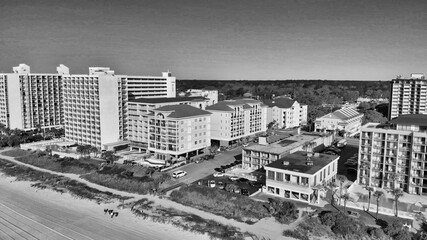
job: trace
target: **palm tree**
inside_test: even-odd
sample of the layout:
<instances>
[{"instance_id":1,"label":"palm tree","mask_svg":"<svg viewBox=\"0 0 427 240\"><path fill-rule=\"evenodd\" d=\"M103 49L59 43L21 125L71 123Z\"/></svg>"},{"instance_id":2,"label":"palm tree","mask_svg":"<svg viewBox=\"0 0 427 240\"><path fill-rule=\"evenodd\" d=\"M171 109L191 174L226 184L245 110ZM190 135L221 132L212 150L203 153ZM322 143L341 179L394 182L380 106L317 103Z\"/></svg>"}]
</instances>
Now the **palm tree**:
<instances>
[{"instance_id":1,"label":"palm tree","mask_svg":"<svg viewBox=\"0 0 427 240\"><path fill-rule=\"evenodd\" d=\"M346 193L342 195L341 198L343 199L344 203L344 211L346 214L346 205L347 201L351 199L349 193Z\"/></svg>"},{"instance_id":2,"label":"palm tree","mask_svg":"<svg viewBox=\"0 0 427 240\"><path fill-rule=\"evenodd\" d=\"M376 197L377 206L376 215L376 219L378 219L378 215L379 205L380 198L385 194L381 191L378 191L378 190L374 192L373 196Z\"/></svg>"},{"instance_id":3,"label":"palm tree","mask_svg":"<svg viewBox=\"0 0 427 240\"><path fill-rule=\"evenodd\" d=\"M369 212L371 200L371 195L373 191L374 191L376 190L372 187L368 185L364 188L368 191L368 207L367 211Z\"/></svg>"},{"instance_id":4,"label":"palm tree","mask_svg":"<svg viewBox=\"0 0 427 240\"><path fill-rule=\"evenodd\" d=\"M331 204L334 205L335 201L334 197L336 190L334 189L338 186L335 182L331 181L327 183L327 187L331 189Z\"/></svg>"},{"instance_id":5,"label":"palm tree","mask_svg":"<svg viewBox=\"0 0 427 240\"><path fill-rule=\"evenodd\" d=\"M395 215L397 218L398 214L398 199L404 195L403 192L403 190L399 188L396 188L392 190L391 193L394 197L395 201Z\"/></svg>"},{"instance_id":6,"label":"palm tree","mask_svg":"<svg viewBox=\"0 0 427 240\"><path fill-rule=\"evenodd\" d=\"M346 176L342 175L339 175L338 174L337 179L340 183L340 198L339 205L341 205L342 191L343 184L344 184L347 179Z\"/></svg>"}]
</instances>

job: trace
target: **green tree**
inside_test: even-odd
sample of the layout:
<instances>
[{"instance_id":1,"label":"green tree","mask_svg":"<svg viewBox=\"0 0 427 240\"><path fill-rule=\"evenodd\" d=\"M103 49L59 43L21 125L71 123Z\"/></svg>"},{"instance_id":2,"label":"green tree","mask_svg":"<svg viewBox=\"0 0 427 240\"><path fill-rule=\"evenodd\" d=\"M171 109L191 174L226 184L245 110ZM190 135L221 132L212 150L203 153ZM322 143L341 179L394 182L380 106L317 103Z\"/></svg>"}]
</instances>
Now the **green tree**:
<instances>
[{"instance_id":1,"label":"green tree","mask_svg":"<svg viewBox=\"0 0 427 240\"><path fill-rule=\"evenodd\" d=\"M364 114L363 121L362 119L363 124L365 124L371 122L379 123L383 124L387 122L388 121L386 117L385 117L380 113L374 110L367 110Z\"/></svg>"},{"instance_id":2,"label":"green tree","mask_svg":"<svg viewBox=\"0 0 427 240\"><path fill-rule=\"evenodd\" d=\"M346 193L342 195L341 198L342 200L343 198L344 204L344 211L346 214L346 207L347 201L351 199L349 193Z\"/></svg>"},{"instance_id":3,"label":"green tree","mask_svg":"<svg viewBox=\"0 0 427 240\"><path fill-rule=\"evenodd\" d=\"M337 178L338 182L339 180L340 186L340 192L339 205L341 205L342 193L343 184L347 181L347 177L343 175L338 175Z\"/></svg>"},{"instance_id":4,"label":"green tree","mask_svg":"<svg viewBox=\"0 0 427 240\"><path fill-rule=\"evenodd\" d=\"M378 219L379 203L380 200L384 194L382 191L377 191L379 190L375 191L373 195L376 199L377 208L376 209L376 219Z\"/></svg>"},{"instance_id":5,"label":"green tree","mask_svg":"<svg viewBox=\"0 0 427 240\"><path fill-rule=\"evenodd\" d=\"M368 185L366 186L365 187L365 188L368 192L368 207L367 211L369 212L371 200L371 197L372 193L375 189L372 187Z\"/></svg>"},{"instance_id":6,"label":"green tree","mask_svg":"<svg viewBox=\"0 0 427 240\"><path fill-rule=\"evenodd\" d=\"M404 195L403 190L399 188L396 188L392 190L391 193L394 197L395 201L395 215L397 218L398 214L398 199Z\"/></svg>"}]
</instances>

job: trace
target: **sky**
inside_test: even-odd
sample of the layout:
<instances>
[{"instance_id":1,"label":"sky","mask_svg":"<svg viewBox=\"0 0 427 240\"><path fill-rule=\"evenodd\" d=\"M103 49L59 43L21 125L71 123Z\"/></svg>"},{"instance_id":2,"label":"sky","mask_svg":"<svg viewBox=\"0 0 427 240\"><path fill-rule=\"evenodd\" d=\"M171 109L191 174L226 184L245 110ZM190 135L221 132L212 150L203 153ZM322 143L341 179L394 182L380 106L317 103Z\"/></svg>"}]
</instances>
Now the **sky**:
<instances>
[{"instance_id":1,"label":"sky","mask_svg":"<svg viewBox=\"0 0 427 240\"><path fill-rule=\"evenodd\" d=\"M412 73L427 73L427 0L220 0L65 0L0 0L0 72L11 72L13 67L25 62L34 73L55 72L56 66L62 64L68 66L72 74L88 73L88 67L95 66L109 67L118 74L139 75L160 75L162 71L170 70L177 79L275 80L296 79L365 80L390 80L397 75L408 76Z\"/></svg>"}]
</instances>

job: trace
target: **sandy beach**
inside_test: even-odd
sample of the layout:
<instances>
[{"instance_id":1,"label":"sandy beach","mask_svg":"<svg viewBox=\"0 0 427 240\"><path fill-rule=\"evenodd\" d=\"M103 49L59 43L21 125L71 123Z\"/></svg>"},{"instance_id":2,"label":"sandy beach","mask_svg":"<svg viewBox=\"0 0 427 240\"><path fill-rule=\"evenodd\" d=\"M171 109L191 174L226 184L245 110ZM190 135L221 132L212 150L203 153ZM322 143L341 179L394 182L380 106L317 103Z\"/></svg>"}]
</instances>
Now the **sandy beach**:
<instances>
[{"instance_id":1,"label":"sandy beach","mask_svg":"<svg viewBox=\"0 0 427 240\"><path fill-rule=\"evenodd\" d=\"M121 210L117 210L117 206L119 202L98 205L96 202L82 199L77 199L68 194L62 194L49 190L38 190L30 186L32 182L20 181L13 181L15 178L7 177L0 175L0 210L1 214L0 221L1 226L0 239L121 239L146 239L150 240L165 239L182 239L197 240L209 239L208 235L202 235L184 231L169 224L164 224L138 218L127 209ZM102 211L106 208L113 209L119 212L119 216L112 218Z\"/></svg>"}]
</instances>

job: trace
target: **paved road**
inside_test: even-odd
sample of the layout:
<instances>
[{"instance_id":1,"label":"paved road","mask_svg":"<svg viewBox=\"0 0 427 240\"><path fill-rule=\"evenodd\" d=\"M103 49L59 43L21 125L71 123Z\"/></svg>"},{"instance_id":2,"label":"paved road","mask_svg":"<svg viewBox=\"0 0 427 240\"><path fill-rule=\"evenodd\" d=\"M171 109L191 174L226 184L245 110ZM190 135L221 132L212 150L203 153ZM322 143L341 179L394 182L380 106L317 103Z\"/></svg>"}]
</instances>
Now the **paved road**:
<instances>
[{"instance_id":1,"label":"paved road","mask_svg":"<svg viewBox=\"0 0 427 240\"><path fill-rule=\"evenodd\" d=\"M206 161L203 161L199 163L192 163L170 171L173 172L179 169L187 172L187 176L181 178L177 180L177 181L189 184L199 179L207 177L215 172L214 168L218 167L222 165L226 165L231 163L235 161L234 156L241 154L242 150L241 146L228 151L222 152L216 155L214 159Z\"/></svg>"},{"instance_id":2,"label":"paved road","mask_svg":"<svg viewBox=\"0 0 427 240\"><path fill-rule=\"evenodd\" d=\"M340 158L338 164L338 174L343 175L345 175L349 180L354 181L356 180L357 176L357 175L356 171L352 170L348 170L348 167L343 164L347 161L346 160L358 153L358 149L359 139L353 138L347 138L347 144L345 147L341 148Z\"/></svg>"}]
</instances>

